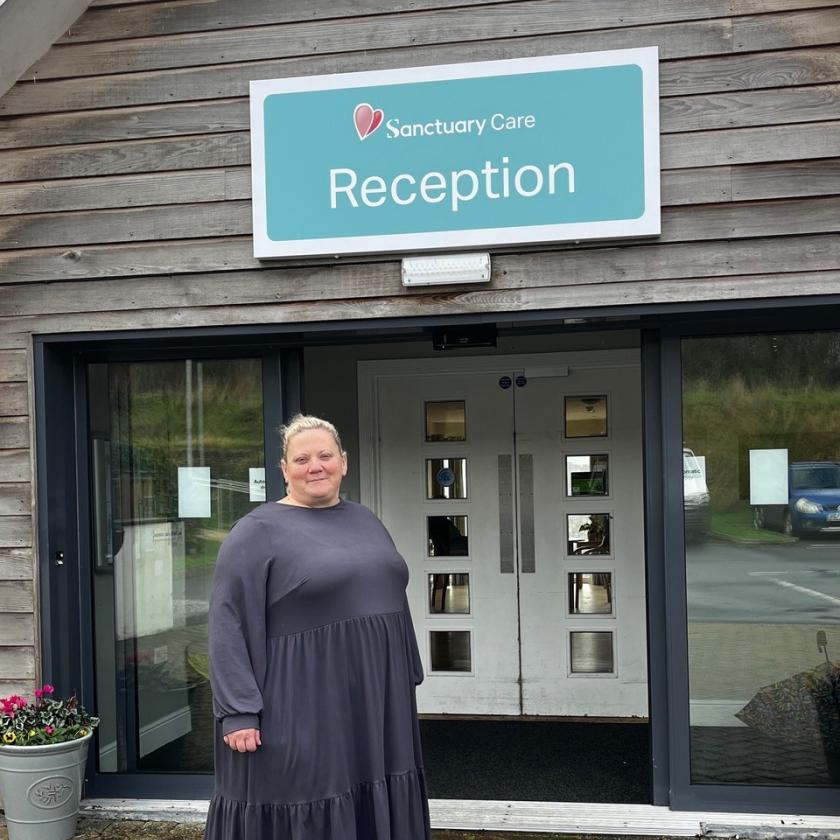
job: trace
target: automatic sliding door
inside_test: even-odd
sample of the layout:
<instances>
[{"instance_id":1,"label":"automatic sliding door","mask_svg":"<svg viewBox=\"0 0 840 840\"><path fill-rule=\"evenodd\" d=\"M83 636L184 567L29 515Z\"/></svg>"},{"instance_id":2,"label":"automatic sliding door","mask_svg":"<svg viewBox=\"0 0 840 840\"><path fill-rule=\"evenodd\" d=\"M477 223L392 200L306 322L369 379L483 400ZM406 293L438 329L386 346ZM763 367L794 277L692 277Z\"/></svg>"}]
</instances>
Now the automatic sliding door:
<instances>
[{"instance_id":1,"label":"automatic sliding door","mask_svg":"<svg viewBox=\"0 0 840 840\"><path fill-rule=\"evenodd\" d=\"M212 575L219 545L234 522L265 499L262 361L258 358L96 364L89 366L89 428L92 487L93 601L97 706L100 717L98 767L100 772L167 771L212 772L212 716L207 660L207 612Z\"/></svg>"}]
</instances>

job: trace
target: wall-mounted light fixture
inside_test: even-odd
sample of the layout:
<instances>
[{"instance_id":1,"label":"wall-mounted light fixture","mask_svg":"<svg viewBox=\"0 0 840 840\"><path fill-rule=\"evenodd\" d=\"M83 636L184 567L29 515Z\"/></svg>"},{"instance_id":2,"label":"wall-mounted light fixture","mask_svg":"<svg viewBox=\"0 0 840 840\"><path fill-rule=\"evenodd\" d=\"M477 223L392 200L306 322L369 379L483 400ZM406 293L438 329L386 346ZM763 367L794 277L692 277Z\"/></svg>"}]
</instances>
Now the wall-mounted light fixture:
<instances>
[{"instance_id":1,"label":"wall-mounted light fixture","mask_svg":"<svg viewBox=\"0 0 840 840\"><path fill-rule=\"evenodd\" d=\"M489 282L491 273L490 253L465 253L403 258L402 263L402 285L407 286L419 286L484 282Z\"/></svg>"}]
</instances>

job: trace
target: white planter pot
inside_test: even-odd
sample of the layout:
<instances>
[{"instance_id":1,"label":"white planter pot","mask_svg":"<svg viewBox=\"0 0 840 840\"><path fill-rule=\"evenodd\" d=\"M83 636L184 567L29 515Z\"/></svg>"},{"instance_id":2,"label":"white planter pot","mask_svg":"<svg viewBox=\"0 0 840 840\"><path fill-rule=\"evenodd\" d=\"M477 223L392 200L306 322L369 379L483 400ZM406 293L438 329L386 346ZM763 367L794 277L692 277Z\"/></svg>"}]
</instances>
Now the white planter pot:
<instances>
[{"instance_id":1,"label":"white planter pot","mask_svg":"<svg viewBox=\"0 0 840 840\"><path fill-rule=\"evenodd\" d=\"M0 786L10 840L67 840L74 837L84 777L84 770L92 733L82 738L65 743L36 746L0 746Z\"/></svg>"}]
</instances>

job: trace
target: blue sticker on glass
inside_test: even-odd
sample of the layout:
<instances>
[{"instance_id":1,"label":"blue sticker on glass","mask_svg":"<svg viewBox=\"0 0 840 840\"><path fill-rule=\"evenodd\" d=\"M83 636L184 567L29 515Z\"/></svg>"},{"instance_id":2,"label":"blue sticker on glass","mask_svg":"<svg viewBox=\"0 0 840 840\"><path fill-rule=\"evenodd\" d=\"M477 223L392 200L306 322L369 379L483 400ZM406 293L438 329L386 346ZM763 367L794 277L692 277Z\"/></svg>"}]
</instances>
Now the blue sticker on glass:
<instances>
[{"instance_id":1,"label":"blue sticker on glass","mask_svg":"<svg viewBox=\"0 0 840 840\"><path fill-rule=\"evenodd\" d=\"M518 375L516 378L515 383L517 387L524 387L527 383L527 378L523 375Z\"/></svg>"},{"instance_id":2,"label":"blue sticker on glass","mask_svg":"<svg viewBox=\"0 0 840 840\"><path fill-rule=\"evenodd\" d=\"M512 384L512 380L510 376L502 376L499 380L499 385L502 389L506 389L510 388Z\"/></svg>"},{"instance_id":3,"label":"blue sticker on glass","mask_svg":"<svg viewBox=\"0 0 840 840\"><path fill-rule=\"evenodd\" d=\"M439 485L443 487L447 487L452 486L455 482L455 474L451 468L441 468L436 475L436 480Z\"/></svg>"}]
</instances>

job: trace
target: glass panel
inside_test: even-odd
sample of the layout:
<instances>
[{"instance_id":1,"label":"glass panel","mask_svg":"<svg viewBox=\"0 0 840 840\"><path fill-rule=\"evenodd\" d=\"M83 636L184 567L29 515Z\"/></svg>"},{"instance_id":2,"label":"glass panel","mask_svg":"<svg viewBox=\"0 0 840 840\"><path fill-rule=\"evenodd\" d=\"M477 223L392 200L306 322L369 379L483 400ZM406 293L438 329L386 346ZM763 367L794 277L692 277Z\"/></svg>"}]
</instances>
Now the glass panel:
<instances>
[{"instance_id":1,"label":"glass panel","mask_svg":"<svg viewBox=\"0 0 840 840\"><path fill-rule=\"evenodd\" d=\"M567 485L567 496L608 496L608 457L605 453L596 455L572 455L566 456Z\"/></svg>"},{"instance_id":2,"label":"glass panel","mask_svg":"<svg viewBox=\"0 0 840 840\"><path fill-rule=\"evenodd\" d=\"M430 612L436 614L447 614L452 613L469 614L470 608L469 574L459 573L433 573L428 575Z\"/></svg>"},{"instance_id":3,"label":"glass panel","mask_svg":"<svg viewBox=\"0 0 840 840\"><path fill-rule=\"evenodd\" d=\"M840 332L746 335L683 340L683 450L691 742L691 776L693 783L809 786L840 785L840 543Z\"/></svg>"},{"instance_id":4,"label":"glass panel","mask_svg":"<svg viewBox=\"0 0 840 840\"><path fill-rule=\"evenodd\" d=\"M567 514L567 554L572 555L610 555L610 515L605 513L595 513L593 514Z\"/></svg>"},{"instance_id":5,"label":"glass panel","mask_svg":"<svg viewBox=\"0 0 840 840\"><path fill-rule=\"evenodd\" d=\"M439 459L427 459L427 499L467 499L467 462L465 458L441 458Z\"/></svg>"},{"instance_id":6,"label":"glass panel","mask_svg":"<svg viewBox=\"0 0 840 840\"><path fill-rule=\"evenodd\" d=\"M613 673L614 669L613 660L613 634L609 632L586 632L570 632L571 669L572 673Z\"/></svg>"},{"instance_id":7,"label":"glass panel","mask_svg":"<svg viewBox=\"0 0 840 840\"><path fill-rule=\"evenodd\" d=\"M426 402L425 407L426 442L447 441L466 441L465 401L446 401L444 402Z\"/></svg>"},{"instance_id":8,"label":"glass panel","mask_svg":"<svg viewBox=\"0 0 840 840\"><path fill-rule=\"evenodd\" d=\"M446 672L470 672L471 666L470 631L430 631L431 670Z\"/></svg>"},{"instance_id":9,"label":"glass panel","mask_svg":"<svg viewBox=\"0 0 840 840\"><path fill-rule=\"evenodd\" d=\"M569 613L574 614L612 614L612 573L605 572L583 573L577 572L568 574Z\"/></svg>"},{"instance_id":10,"label":"glass panel","mask_svg":"<svg viewBox=\"0 0 840 840\"><path fill-rule=\"evenodd\" d=\"M94 562L93 590L95 623L97 710L102 719L99 731L99 767L102 772L162 771L213 772L213 719L207 661L207 611L213 571L219 545L234 521L265 500L261 361L243 359L90 365L89 386Z\"/></svg>"},{"instance_id":11,"label":"glass panel","mask_svg":"<svg viewBox=\"0 0 840 840\"><path fill-rule=\"evenodd\" d=\"M464 556L468 555L468 516L428 516L427 521L428 547L428 556L435 557Z\"/></svg>"},{"instance_id":12,"label":"glass panel","mask_svg":"<svg viewBox=\"0 0 840 840\"><path fill-rule=\"evenodd\" d=\"M605 396L567 397L565 399L565 434L566 438L587 437L598 437L607 435L607 401Z\"/></svg>"}]
</instances>

